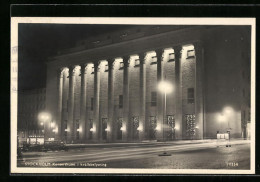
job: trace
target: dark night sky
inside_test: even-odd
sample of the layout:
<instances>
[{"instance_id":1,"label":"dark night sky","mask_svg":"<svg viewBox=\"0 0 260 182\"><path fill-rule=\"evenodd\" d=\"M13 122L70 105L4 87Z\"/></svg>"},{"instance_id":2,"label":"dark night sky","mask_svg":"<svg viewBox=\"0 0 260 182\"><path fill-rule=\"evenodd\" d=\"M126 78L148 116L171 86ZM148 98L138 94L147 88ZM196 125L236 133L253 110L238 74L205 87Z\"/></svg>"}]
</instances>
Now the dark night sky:
<instances>
[{"instance_id":1,"label":"dark night sky","mask_svg":"<svg viewBox=\"0 0 260 182\"><path fill-rule=\"evenodd\" d=\"M48 57L55 55L58 50L73 47L76 41L82 39L86 39L92 36L117 30L129 27L129 25L76 25L54 24L19 24L18 37L18 43L21 48L19 52L18 81L18 89L29 89L45 87L46 83L46 62Z\"/></svg>"}]
</instances>

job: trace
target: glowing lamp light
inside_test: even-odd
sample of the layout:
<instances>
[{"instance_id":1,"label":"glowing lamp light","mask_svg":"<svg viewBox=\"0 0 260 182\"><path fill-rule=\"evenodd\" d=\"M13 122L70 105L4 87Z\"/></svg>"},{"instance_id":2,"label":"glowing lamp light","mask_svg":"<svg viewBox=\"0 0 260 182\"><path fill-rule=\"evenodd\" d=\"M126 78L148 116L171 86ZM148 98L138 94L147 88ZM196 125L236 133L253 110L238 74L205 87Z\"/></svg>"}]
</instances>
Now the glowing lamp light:
<instances>
[{"instance_id":1,"label":"glowing lamp light","mask_svg":"<svg viewBox=\"0 0 260 182\"><path fill-rule=\"evenodd\" d=\"M57 127L51 131L53 131L53 132L57 133L58 132L58 128Z\"/></svg>"},{"instance_id":2,"label":"glowing lamp light","mask_svg":"<svg viewBox=\"0 0 260 182\"><path fill-rule=\"evenodd\" d=\"M106 129L104 130L108 132L110 131L110 127L108 125Z\"/></svg>"},{"instance_id":3,"label":"glowing lamp light","mask_svg":"<svg viewBox=\"0 0 260 182\"><path fill-rule=\"evenodd\" d=\"M218 117L218 121L221 122L225 122L226 121L226 117L222 114L219 114Z\"/></svg>"},{"instance_id":4,"label":"glowing lamp light","mask_svg":"<svg viewBox=\"0 0 260 182\"><path fill-rule=\"evenodd\" d=\"M64 130L67 132L69 132L70 131L68 127L67 129Z\"/></svg>"},{"instance_id":5,"label":"glowing lamp light","mask_svg":"<svg viewBox=\"0 0 260 182\"><path fill-rule=\"evenodd\" d=\"M161 129L161 124L157 124L157 127L155 129L158 131L162 130Z\"/></svg>"},{"instance_id":6,"label":"glowing lamp light","mask_svg":"<svg viewBox=\"0 0 260 182\"><path fill-rule=\"evenodd\" d=\"M95 132L96 131L95 127L94 127L90 128L91 133L92 132Z\"/></svg>"},{"instance_id":7,"label":"glowing lamp light","mask_svg":"<svg viewBox=\"0 0 260 182\"><path fill-rule=\"evenodd\" d=\"M138 125L140 126L136 129L139 131L143 131L143 126L142 125Z\"/></svg>"},{"instance_id":8,"label":"glowing lamp light","mask_svg":"<svg viewBox=\"0 0 260 182\"><path fill-rule=\"evenodd\" d=\"M39 120L43 121L44 122L50 119L50 114L46 112L43 112L38 115Z\"/></svg>"},{"instance_id":9,"label":"glowing lamp light","mask_svg":"<svg viewBox=\"0 0 260 182\"><path fill-rule=\"evenodd\" d=\"M179 130L180 128L178 124L176 124L174 128L175 130Z\"/></svg>"},{"instance_id":10,"label":"glowing lamp light","mask_svg":"<svg viewBox=\"0 0 260 182\"><path fill-rule=\"evenodd\" d=\"M51 122L53 123L50 124L51 128L54 128L55 124L56 123Z\"/></svg>"},{"instance_id":11,"label":"glowing lamp light","mask_svg":"<svg viewBox=\"0 0 260 182\"><path fill-rule=\"evenodd\" d=\"M173 87L171 83L170 85L170 83L165 81L162 81L158 84L158 88L160 92L167 94L167 93L171 93L173 91Z\"/></svg>"},{"instance_id":12,"label":"glowing lamp light","mask_svg":"<svg viewBox=\"0 0 260 182\"><path fill-rule=\"evenodd\" d=\"M82 132L82 128L78 128L77 130L78 132Z\"/></svg>"},{"instance_id":13,"label":"glowing lamp light","mask_svg":"<svg viewBox=\"0 0 260 182\"><path fill-rule=\"evenodd\" d=\"M199 126L194 127L197 129L199 129Z\"/></svg>"},{"instance_id":14,"label":"glowing lamp light","mask_svg":"<svg viewBox=\"0 0 260 182\"><path fill-rule=\"evenodd\" d=\"M40 125L43 126L43 122L41 122Z\"/></svg>"},{"instance_id":15,"label":"glowing lamp light","mask_svg":"<svg viewBox=\"0 0 260 182\"><path fill-rule=\"evenodd\" d=\"M224 113L229 114L231 114L233 112L233 108L228 106L224 108Z\"/></svg>"},{"instance_id":16,"label":"glowing lamp light","mask_svg":"<svg viewBox=\"0 0 260 182\"><path fill-rule=\"evenodd\" d=\"M124 126L123 126L119 129L122 131L126 131L126 127Z\"/></svg>"}]
</instances>

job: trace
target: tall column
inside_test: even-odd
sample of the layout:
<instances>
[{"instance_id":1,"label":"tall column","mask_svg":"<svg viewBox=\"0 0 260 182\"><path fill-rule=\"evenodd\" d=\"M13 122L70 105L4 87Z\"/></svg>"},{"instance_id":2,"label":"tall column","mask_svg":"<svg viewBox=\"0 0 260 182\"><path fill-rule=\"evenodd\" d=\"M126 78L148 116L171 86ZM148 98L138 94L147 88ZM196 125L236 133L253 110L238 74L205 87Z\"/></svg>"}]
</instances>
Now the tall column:
<instances>
[{"instance_id":1,"label":"tall column","mask_svg":"<svg viewBox=\"0 0 260 182\"><path fill-rule=\"evenodd\" d=\"M113 68L114 64L114 60L107 60L108 64L108 126L110 127L110 131L108 131L107 136L108 141L112 141L113 137L113 133L116 131L115 128L115 124L113 120L114 114L114 77L114 72Z\"/></svg>"},{"instance_id":2,"label":"tall column","mask_svg":"<svg viewBox=\"0 0 260 182\"><path fill-rule=\"evenodd\" d=\"M183 138L182 133L183 118L182 113L182 87L181 67L181 54L182 46L176 46L175 48L174 46L175 64L175 97L173 98L177 99L175 101L176 106L175 123L175 135L176 139L181 139Z\"/></svg>"},{"instance_id":3,"label":"tall column","mask_svg":"<svg viewBox=\"0 0 260 182\"><path fill-rule=\"evenodd\" d=\"M195 119L197 128L196 129L196 138L199 139L203 139L204 129L204 93L203 95L204 88L203 84L204 72L203 65L204 67L203 58L203 49L201 41L194 44L194 46L196 59L195 74Z\"/></svg>"},{"instance_id":4,"label":"tall column","mask_svg":"<svg viewBox=\"0 0 260 182\"><path fill-rule=\"evenodd\" d=\"M164 130L164 123L166 122L162 120L164 120L163 111L163 104L164 94L157 90L157 125L161 125L160 130L157 130L157 134L156 136L157 140L162 140L164 139L163 132L164 134L163 128ZM157 60L157 83L156 87L163 79L163 67L162 63L163 59L162 57L163 51L162 49L159 49L154 52L156 52Z\"/></svg>"},{"instance_id":5,"label":"tall column","mask_svg":"<svg viewBox=\"0 0 260 182\"><path fill-rule=\"evenodd\" d=\"M55 138L56 136L59 141L62 137L62 131L61 133L62 126L61 128L62 122L62 98L63 82L63 69L58 69L57 74L57 87L58 95L57 112L57 119L56 123L58 127L58 130L56 134L55 132Z\"/></svg>"},{"instance_id":6,"label":"tall column","mask_svg":"<svg viewBox=\"0 0 260 182\"><path fill-rule=\"evenodd\" d=\"M123 81L123 121L125 125L125 131L123 131L123 140L128 140L130 136L131 130L131 125L129 119L129 56L124 56L123 59L124 66Z\"/></svg>"},{"instance_id":7,"label":"tall column","mask_svg":"<svg viewBox=\"0 0 260 182\"><path fill-rule=\"evenodd\" d=\"M99 62L95 62L97 63L94 63L94 109L93 118L93 122L96 126L96 133L92 133L94 134L93 139L97 141L97 140L101 139L101 127L99 115L99 109L100 91L100 79L99 66Z\"/></svg>"},{"instance_id":8,"label":"tall column","mask_svg":"<svg viewBox=\"0 0 260 182\"><path fill-rule=\"evenodd\" d=\"M75 66L70 66L69 69L69 92L68 109L68 125L67 125L69 130L67 134L67 138L68 142L72 142L74 138L73 139L74 133L74 129L73 125L74 121L73 114L74 116L74 91L75 75Z\"/></svg>"},{"instance_id":9,"label":"tall column","mask_svg":"<svg viewBox=\"0 0 260 182\"><path fill-rule=\"evenodd\" d=\"M139 54L140 68L140 88L139 92L140 98L140 113L139 124L139 128L141 128L141 130L139 130L139 139L140 141L144 139L145 135L146 128L145 128L146 108L146 68L145 59L146 53L141 53Z\"/></svg>"},{"instance_id":10,"label":"tall column","mask_svg":"<svg viewBox=\"0 0 260 182\"><path fill-rule=\"evenodd\" d=\"M80 140L83 141L86 139L86 72L85 70L86 66L87 65L83 64L79 66L81 66L81 95L80 112L80 127L82 131L81 130L80 136Z\"/></svg>"}]
</instances>

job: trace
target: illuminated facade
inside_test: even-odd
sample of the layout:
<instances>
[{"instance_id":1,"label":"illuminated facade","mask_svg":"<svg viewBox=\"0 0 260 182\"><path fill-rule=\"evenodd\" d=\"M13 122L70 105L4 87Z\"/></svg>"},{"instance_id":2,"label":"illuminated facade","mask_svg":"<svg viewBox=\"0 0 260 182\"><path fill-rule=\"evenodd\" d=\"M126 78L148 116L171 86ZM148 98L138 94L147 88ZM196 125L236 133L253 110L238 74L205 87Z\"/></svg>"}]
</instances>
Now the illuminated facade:
<instances>
[{"instance_id":1,"label":"illuminated facade","mask_svg":"<svg viewBox=\"0 0 260 182\"><path fill-rule=\"evenodd\" d=\"M80 41L76 47L60 52L57 56L50 58L47 65L46 111L52 116L51 120L57 127L54 137L68 143L109 142L116 142L152 140L162 141L167 140L216 138L216 132L224 132L231 127L231 137L247 137L246 127L250 121L250 42L250 31L248 27L201 26L187 26L183 27L171 26L134 26L132 28L106 34L84 41ZM165 94L166 89L157 87L163 81L169 83L173 88L171 92Z\"/></svg>"},{"instance_id":2,"label":"illuminated facade","mask_svg":"<svg viewBox=\"0 0 260 182\"><path fill-rule=\"evenodd\" d=\"M20 90L18 93L18 133L19 145L22 146L22 143L26 142L31 143L36 142L36 138L38 139L43 136L44 131L38 119L38 114L46 109L46 88L39 88L41 89Z\"/></svg>"}]
</instances>

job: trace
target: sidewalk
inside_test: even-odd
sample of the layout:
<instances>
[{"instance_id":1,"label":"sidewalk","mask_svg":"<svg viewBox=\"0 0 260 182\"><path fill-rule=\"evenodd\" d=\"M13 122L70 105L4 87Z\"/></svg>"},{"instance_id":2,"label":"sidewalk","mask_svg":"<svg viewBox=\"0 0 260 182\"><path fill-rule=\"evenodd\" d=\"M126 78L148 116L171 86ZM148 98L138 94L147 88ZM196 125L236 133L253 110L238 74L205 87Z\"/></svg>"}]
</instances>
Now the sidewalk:
<instances>
[{"instance_id":1,"label":"sidewalk","mask_svg":"<svg viewBox=\"0 0 260 182\"><path fill-rule=\"evenodd\" d=\"M221 141L217 141L217 139L206 139L202 140L186 140L168 141L164 142L162 141L156 142L158 141L144 141L138 142L120 143L97 143L79 144L64 144L68 147L71 148L89 148L98 147L102 148L111 147L121 147L125 146L125 147L129 146L133 146L158 145L177 145L188 144L209 143L216 143L216 144L228 142L228 141L225 140ZM237 139L231 139L230 142L233 143L249 143L250 141L251 140Z\"/></svg>"}]
</instances>

